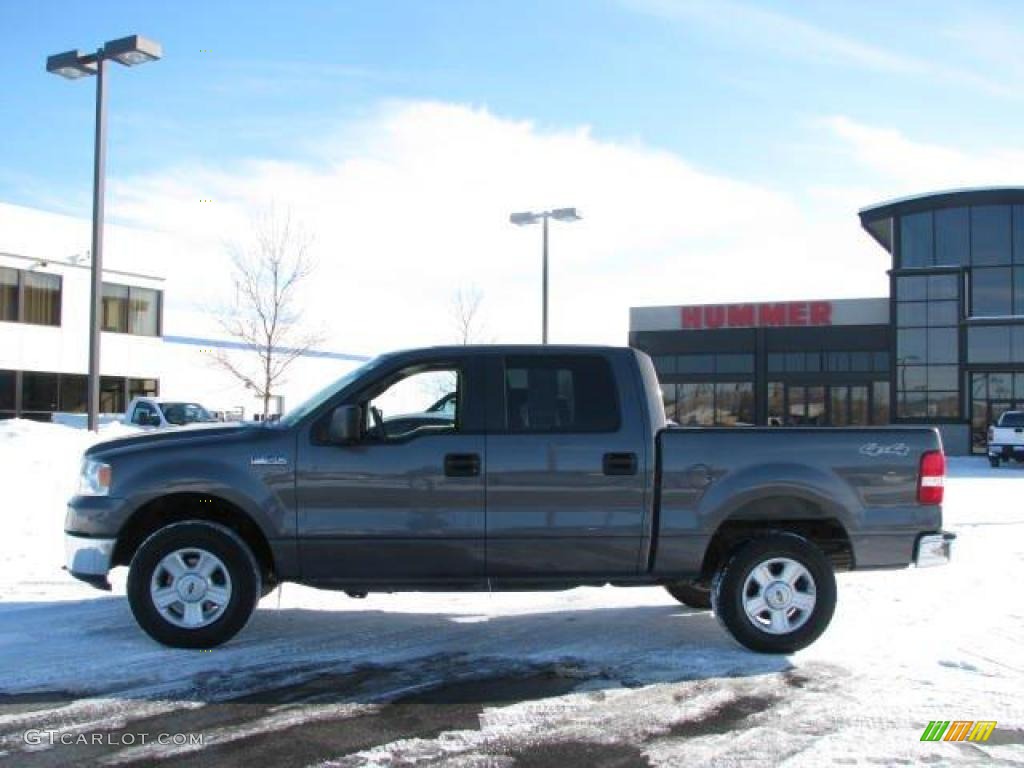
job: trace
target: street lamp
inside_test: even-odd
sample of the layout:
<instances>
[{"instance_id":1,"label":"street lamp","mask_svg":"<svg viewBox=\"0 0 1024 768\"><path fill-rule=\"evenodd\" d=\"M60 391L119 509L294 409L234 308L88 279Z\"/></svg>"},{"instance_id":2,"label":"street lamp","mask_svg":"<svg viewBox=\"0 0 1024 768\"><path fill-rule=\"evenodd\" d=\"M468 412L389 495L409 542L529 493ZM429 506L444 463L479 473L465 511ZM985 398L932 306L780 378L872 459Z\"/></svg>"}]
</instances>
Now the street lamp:
<instances>
[{"instance_id":1,"label":"street lamp","mask_svg":"<svg viewBox=\"0 0 1024 768\"><path fill-rule=\"evenodd\" d=\"M542 344L548 344L548 220L552 218L558 221L571 222L582 219L576 208L560 208L541 212L519 212L510 214L510 222L515 225L520 226L532 225L541 219L543 225L542 248L543 252L542 303Z\"/></svg>"},{"instance_id":2,"label":"street lamp","mask_svg":"<svg viewBox=\"0 0 1024 768\"><path fill-rule=\"evenodd\" d=\"M162 49L160 44L140 36L135 35L107 42L93 54L84 54L74 50L47 57L46 71L71 80L96 75L96 99L91 268L90 330L88 388L88 430L98 430L100 378L100 318L102 303L102 263L106 138L105 63L111 59L125 66L133 66L162 58Z\"/></svg>"}]
</instances>

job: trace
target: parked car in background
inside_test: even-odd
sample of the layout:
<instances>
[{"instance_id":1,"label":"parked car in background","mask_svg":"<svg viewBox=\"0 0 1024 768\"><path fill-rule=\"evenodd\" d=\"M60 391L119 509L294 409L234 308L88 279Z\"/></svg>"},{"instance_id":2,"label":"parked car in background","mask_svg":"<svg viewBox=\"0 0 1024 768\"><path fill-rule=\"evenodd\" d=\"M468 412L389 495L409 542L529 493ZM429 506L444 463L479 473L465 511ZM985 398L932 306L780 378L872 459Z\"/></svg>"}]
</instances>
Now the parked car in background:
<instances>
[{"instance_id":1,"label":"parked car in background","mask_svg":"<svg viewBox=\"0 0 1024 768\"><path fill-rule=\"evenodd\" d=\"M125 413L124 423L142 427L155 428L171 428L203 423L213 423L222 420L196 402L146 396L134 397Z\"/></svg>"},{"instance_id":2,"label":"parked car in background","mask_svg":"<svg viewBox=\"0 0 1024 768\"><path fill-rule=\"evenodd\" d=\"M998 467L1001 461L1012 458L1019 462L1024 460L1024 411L1007 411L1002 414L995 425L989 427L988 434L988 456L992 467Z\"/></svg>"}]
</instances>

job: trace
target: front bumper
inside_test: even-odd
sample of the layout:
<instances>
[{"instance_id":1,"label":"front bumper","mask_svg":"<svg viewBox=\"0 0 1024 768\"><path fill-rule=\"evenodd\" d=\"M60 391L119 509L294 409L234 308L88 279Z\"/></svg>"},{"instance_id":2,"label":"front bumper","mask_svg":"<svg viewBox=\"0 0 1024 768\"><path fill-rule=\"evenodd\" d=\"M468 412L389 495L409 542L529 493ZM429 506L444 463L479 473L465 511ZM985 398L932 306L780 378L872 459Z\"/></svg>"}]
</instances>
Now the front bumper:
<instances>
[{"instance_id":1,"label":"front bumper","mask_svg":"<svg viewBox=\"0 0 1024 768\"><path fill-rule=\"evenodd\" d=\"M955 534L947 532L942 532L937 534L925 534L918 539L915 549L914 563L919 568L945 565L951 560L953 545L956 538Z\"/></svg>"},{"instance_id":2,"label":"front bumper","mask_svg":"<svg viewBox=\"0 0 1024 768\"><path fill-rule=\"evenodd\" d=\"M65 568L71 575L96 587L109 591L111 587L107 578L110 569L116 539L81 536L65 532Z\"/></svg>"}]
</instances>

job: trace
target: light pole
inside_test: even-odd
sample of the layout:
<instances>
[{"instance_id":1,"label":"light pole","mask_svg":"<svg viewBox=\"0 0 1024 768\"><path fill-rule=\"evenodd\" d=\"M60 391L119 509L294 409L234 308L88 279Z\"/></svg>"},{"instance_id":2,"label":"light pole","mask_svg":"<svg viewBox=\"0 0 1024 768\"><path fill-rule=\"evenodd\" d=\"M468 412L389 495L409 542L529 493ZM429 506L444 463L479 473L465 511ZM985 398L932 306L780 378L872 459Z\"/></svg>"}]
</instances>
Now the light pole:
<instances>
[{"instance_id":1,"label":"light pole","mask_svg":"<svg viewBox=\"0 0 1024 768\"><path fill-rule=\"evenodd\" d=\"M96 75L96 89L91 270L90 324L89 329L88 410L88 430L98 430L100 380L100 320L102 305L102 266L106 141L106 114L105 73L107 61L112 60L126 66L133 66L161 58L162 49L159 43L135 35L107 42L93 54L82 54L77 49L47 57L46 70L71 80Z\"/></svg>"},{"instance_id":2,"label":"light pole","mask_svg":"<svg viewBox=\"0 0 1024 768\"><path fill-rule=\"evenodd\" d=\"M582 219L576 208L562 208L539 212L522 212L510 214L510 222L518 226L527 226L542 220L542 344L548 344L548 220L552 218L559 221L568 222L576 221Z\"/></svg>"}]
</instances>

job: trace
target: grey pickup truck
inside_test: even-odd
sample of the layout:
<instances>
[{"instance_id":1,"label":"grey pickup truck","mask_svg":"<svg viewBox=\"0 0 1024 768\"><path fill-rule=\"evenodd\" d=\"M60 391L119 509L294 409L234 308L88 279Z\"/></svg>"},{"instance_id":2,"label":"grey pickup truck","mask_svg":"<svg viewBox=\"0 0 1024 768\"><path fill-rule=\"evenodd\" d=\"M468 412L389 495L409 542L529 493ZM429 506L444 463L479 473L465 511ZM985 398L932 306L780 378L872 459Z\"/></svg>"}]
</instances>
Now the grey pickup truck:
<instances>
[{"instance_id":1,"label":"grey pickup truck","mask_svg":"<svg viewBox=\"0 0 1024 768\"><path fill-rule=\"evenodd\" d=\"M202 427L127 437L96 444L83 457L79 491L70 501L65 523L67 571L106 590L111 567L128 565L127 594L133 614L147 634L169 646L203 648L225 643L245 626L260 598L286 580L356 595L407 590L563 589L582 585L663 586L679 601L696 608L709 608L738 642L756 651L789 653L812 643L829 624L836 602L835 571L933 565L948 562L954 537L940 529L945 462L939 436L932 428L814 429L764 428L703 429L667 428L657 376L649 357L633 349L577 346L457 346L406 351L380 356L338 380L276 423Z\"/></svg>"}]
</instances>

